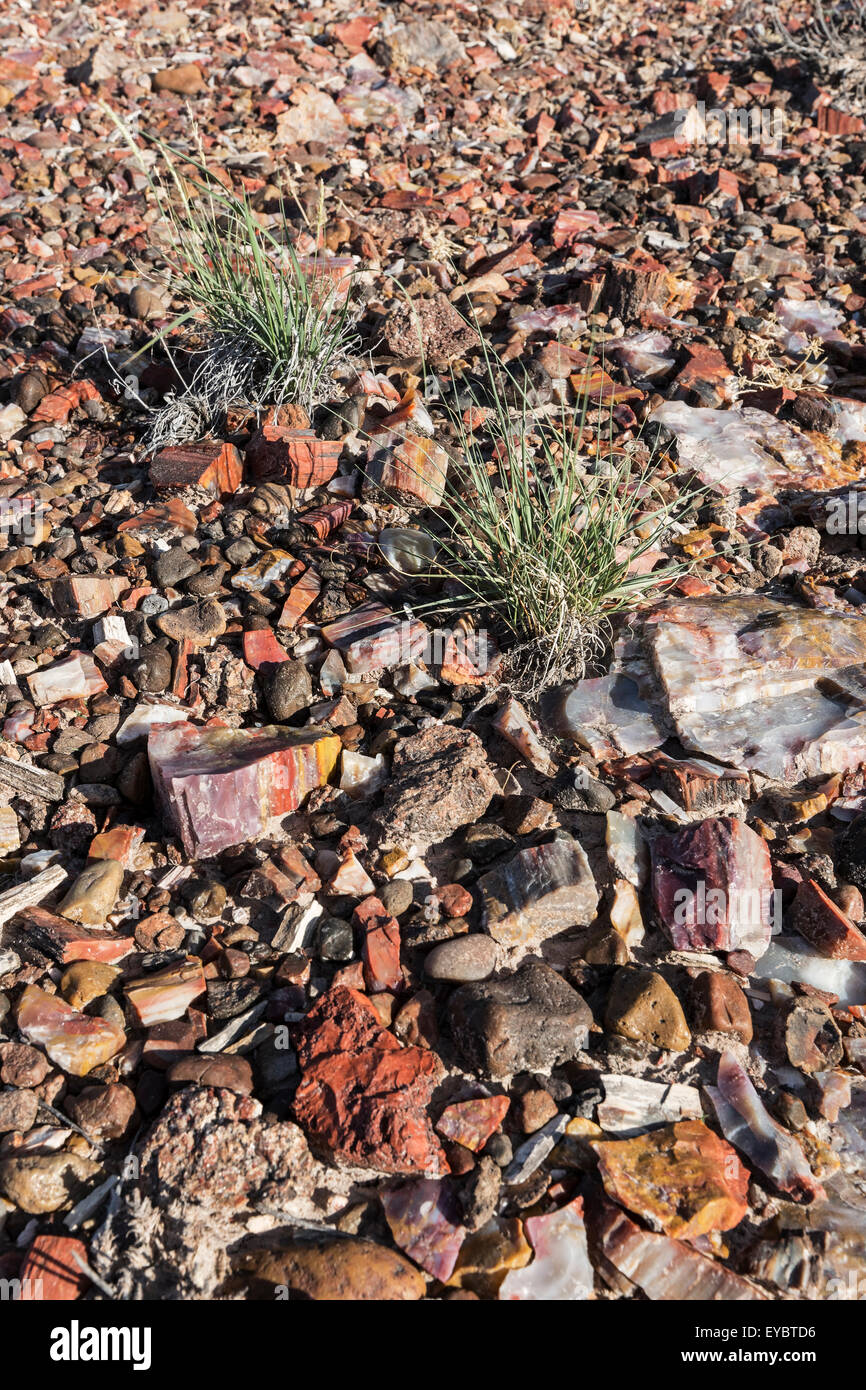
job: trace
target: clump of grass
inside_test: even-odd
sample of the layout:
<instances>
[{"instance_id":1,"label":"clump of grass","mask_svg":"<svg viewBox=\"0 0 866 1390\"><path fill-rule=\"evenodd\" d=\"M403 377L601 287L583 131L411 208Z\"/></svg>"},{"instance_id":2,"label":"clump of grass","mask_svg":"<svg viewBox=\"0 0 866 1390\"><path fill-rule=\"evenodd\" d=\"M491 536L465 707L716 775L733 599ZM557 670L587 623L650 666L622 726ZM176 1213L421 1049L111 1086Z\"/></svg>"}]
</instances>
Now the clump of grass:
<instances>
[{"instance_id":1,"label":"clump of grass","mask_svg":"<svg viewBox=\"0 0 866 1390\"><path fill-rule=\"evenodd\" d=\"M687 571L688 562L669 561L645 574L629 572L637 560L665 542L693 499L667 498L653 480L650 462L639 464L634 450L613 450L611 410L600 412L594 459L581 450L591 398L586 393L576 408L538 423L528 403L530 384L495 361L486 349L484 375L489 414L481 432L470 432L459 414L453 415L462 457L458 487L453 472L439 514L437 571L452 593L454 608L482 610L494 615L511 645L506 664L512 684L534 695L552 683L582 675L608 642L614 617L634 607Z\"/></svg>"},{"instance_id":2,"label":"clump of grass","mask_svg":"<svg viewBox=\"0 0 866 1390\"><path fill-rule=\"evenodd\" d=\"M342 297L328 275L326 259L304 268L293 245L294 231L282 206L274 228L263 226L246 193L225 187L208 167L199 144L195 155L176 156L167 145L152 139L158 158L155 170L140 160L168 233L163 255L173 274L173 291L189 307L147 346L183 331L192 364L183 391L170 394L152 419L147 442L152 449L198 437L202 426L216 429L231 407L258 411L294 402L309 410L335 394L334 373L347 365L359 345L350 296ZM320 196L317 232L321 231L325 210ZM135 154L141 153L128 132L124 132Z\"/></svg>"}]
</instances>

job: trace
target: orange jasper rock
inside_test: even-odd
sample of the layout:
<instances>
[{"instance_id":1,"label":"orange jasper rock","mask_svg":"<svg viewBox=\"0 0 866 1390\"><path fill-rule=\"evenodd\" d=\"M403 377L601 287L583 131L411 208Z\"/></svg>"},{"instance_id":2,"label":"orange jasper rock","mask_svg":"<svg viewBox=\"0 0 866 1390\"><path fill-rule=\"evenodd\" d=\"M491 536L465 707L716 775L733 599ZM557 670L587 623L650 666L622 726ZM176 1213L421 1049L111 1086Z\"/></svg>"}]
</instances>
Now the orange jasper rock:
<instances>
[{"instance_id":1,"label":"orange jasper rock","mask_svg":"<svg viewBox=\"0 0 866 1390\"><path fill-rule=\"evenodd\" d=\"M593 1142L604 1186L610 1196L658 1230L678 1239L693 1239L711 1231L733 1229L746 1215L749 1174L733 1147L698 1120L684 1120L626 1140Z\"/></svg>"}]
</instances>

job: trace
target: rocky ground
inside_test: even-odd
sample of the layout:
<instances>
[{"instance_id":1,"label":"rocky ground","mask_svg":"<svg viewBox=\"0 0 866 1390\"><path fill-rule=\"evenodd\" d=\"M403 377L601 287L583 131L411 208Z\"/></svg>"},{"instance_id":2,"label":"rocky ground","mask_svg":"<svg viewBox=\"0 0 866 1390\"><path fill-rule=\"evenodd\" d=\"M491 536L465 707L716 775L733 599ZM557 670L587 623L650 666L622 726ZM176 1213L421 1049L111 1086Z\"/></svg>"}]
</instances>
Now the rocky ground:
<instances>
[{"instance_id":1,"label":"rocky ground","mask_svg":"<svg viewBox=\"0 0 866 1390\"><path fill-rule=\"evenodd\" d=\"M0 360L0 1279L21 1281L21 1297L69 1299L831 1299L864 1297L866 1184L866 791L866 583L860 502L866 457L866 133L854 84L782 44L759 5L528 0L523 4L317 4L55 6L11 0L0 19L0 190L3 297ZM508 635L476 610L434 641L436 590L418 559L419 531L435 527L444 468L459 487L458 421L484 433L470 387L482 372L481 338L531 381L533 420L594 394L585 443L590 467L628 446L685 511L643 568L679 557L689 569L619 626L598 670L532 699L506 683ZM209 165L247 190L265 226L287 197L300 256L317 251L311 220L324 188L323 255L335 284L350 286L361 347L325 411L230 415L218 436L148 454L141 440L176 376L159 344L133 355L183 310L159 250L158 208L111 115L190 152L194 122Z\"/></svg>"}]
</instances>

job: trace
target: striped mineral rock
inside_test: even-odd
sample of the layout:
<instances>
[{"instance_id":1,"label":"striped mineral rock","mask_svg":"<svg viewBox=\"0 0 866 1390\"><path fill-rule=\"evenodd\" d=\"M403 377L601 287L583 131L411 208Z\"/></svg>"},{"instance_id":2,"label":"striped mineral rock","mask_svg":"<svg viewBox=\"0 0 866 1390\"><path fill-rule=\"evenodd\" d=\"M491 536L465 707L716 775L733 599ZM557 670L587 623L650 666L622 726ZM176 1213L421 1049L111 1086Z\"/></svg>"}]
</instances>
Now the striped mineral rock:
<instances>
[{"instance_id":1,"label":"striped mineral rock","mask_svg":"<svg viewBox=\"0 0 866 1390\"><path fill-rule=\"evenodd\" d=\"M341 441L320 440L312 429L287 428L274 420L273 412L270 412L246 448L245 459L250 477L256 481L276 480L301 489L321 486L328 482L336 472L342 445Z\"/></svg>"},{"instance_id":2,"label":"striped mineral rock","mask_svg":"<svg viewBox=\"0 0 866 1390\"><path fill-rule=\"evenodd\" d=\"M18 1002L17 1027L25 1040L43 1047L49 1058L62 1070L72 1075L83 1076L110 1059L123 1047L126 1039L123 1029L106 1019L81 1013L59 998L34 985L28 985Z\"/></svg>"},{"instance_id":3,"label":"striped mineral rock","mask_svg":"<svg viewBox=\"0 0 866 1390\"><path fill-rule=\"evenodd\" d=\"M596 915L598 895L593 875L584 851L578 842L570 839L557 839L547 844L522 850L505 864L482 876L478 883L484 899L484 924L489 934L500 944L510 948L530 946L576 926L588 925Z\"/></svg>"},{"instance_id":4,"label":"striped mineral rock","mask_svg":"<svg viewBox=\"0 0 866 1390\"><path fill-rule=\"evenodd\" d=\"M342 744L335 735L267 726L259 729L201 728L187 722L152 726L148 742L148 753L154 785L166 819L178 833L189 857L207 858L243 841L261 839L280 818L299 808L309 791L326 783L337 762Z\"/></svg>"},{"instance_id":5,"label":"striped mineral rock","mask_svg":"<svg viewBox=\"0 0 866 1390\"><path fill-rule=\"evenodd\" d=\"M757 959L769 946L775 904L769 851L765 840L743 822L728 817L708 819L669 836L660 836L652 845L654 901L662 921L677 950L748 951Z\"/></svg>"},{"instance_id":6,"label":"striped mineral rock","mask_svg":"<svg viewBox=\"0 0 866 1390\"><path fill-rule=\"evenodd\" d=\"M70 699L87 698L105 691L108 687L91 656L85 652L75 650L65 660L40 668L27 677L31 697L37 706L49 705Z\"/></svg>"},{"instance_id":7,"label":"striped mineral rock","mask_svg":"<svg viewBox=\"0 0 866 1390\"><path fill-rule=\"evenodd\" d=\"M381 440L377 439L369 445L364 494L379 490L408 506L438 507L443 500L448 464L448 454L430 439L413 436L401 437L397 434L392 434Z\"/></svg>"},{"instance_id":8,"label":"striped mineral rock","mask_svg":"<svg viewBox=\"0 0 866 1390\"><path fill-rule=\"evenodd\" d=\"M642 644L666 698L671 719L684 746L728 764L753 769L785 782L858 768L866 761L866 695L861 672L866 659L866 618L855 614L800 608L757 595L713 596L662 604L644 618Z\"/></svg>"},{"instance_id":9,"label":"striped mineral rock","mask_svg":"<svg viewBox=\"0 0 866 1390\"><path fill-rule=\"evenodd\" d=\"M837 447L828 440L823 448L794 425L752 407L724 410L695 408L679 400L663 402L650 416L651 422L663 425L676 436L680 467L693 470L703 483L724 493L743 486L764 493L786 488L807 491L826 491L856 480L859 474L855 462L843 463Z\"/></svg>"},{"instance_id":10,"label":"striped mineral rock","mask_svg":"<svg viewBox=\"0 0 866 1390\"><path fill-rule=\"evenodd\" d=\"M796 1201L811 1201L824 1195L824 1191L812 1172L799 1141L769 1115L748 1075L732 1053L724 1053L720 1059L716 1086L706 1086L705 1090L714 1108L719 1125L727 1139L738 1149L783 1192L790 1195Z\"/></svg>"},{"instance_id":11,"label":"striped mineral rock","mask_svg":"<svg viewBox=\"0 0 866 1390\"><path fill-rule=\"evenodd\" d=\"M38 1234L29 1249L20 1270L21 1300L72 1301L79 1299L89 1286L91 1280L81 1265L87 1262L87 1248L82 1241L74 1238L48 1234Z\"/></svg>"},{"instance_id":12,"label":"striped mineral rock","mask_svg":"<svg viewBox=\"0 0 866 1390\"><path fill-rule=\"evenodd\" d=\"M322 634L330 645L340 652L350 674L361 674L373 670L401 665L417 659L424 652L427 639L427 628L417 619L403 620L377 602L369 602L322 628Z\"/></svg>"},{"instance_id":13,"label":"striped mineral rock","mask_svg":"<svg viewBox=\"0 0 866 1390\"><path fill-rule=\"evenodd\" d=\"M197 958L189 957L183 962L143 976L127 985L125 989L127 1000L141 1026L146 1027L182 1018L190 1004L205 991L206 983L201 963Z\"/></svg>"},{"instance_id":14,"label":"striped mineral rock","mask_svg":"<svg viewBox=\"0 0 866 1390\"><path fill-rule=\"evenodd\" d=\"M651 1301L733 1301L766 1299L767 1295L755 1285L693 1249L690 1245L664 1235L647 1232L632 1222L619 1207L605 1202L600 1219L593 1223L595 1237L601 1253L630 1284L640 1289Z\"/></svg>"},{"instance_id":15,"label":"striped mineral rock","mask_svg":"<svg viewBox=\"0 0 866 1390\"><path fill-rule=\"evenodd\" d=\"M666 739L660 718L640 695L637 682L622 674L612 674L602 677L582 680L564 690L555 701L548 700L549 716L554 732L587 748L595 758L611 758L643 752L657 747Z\"/></svg>"},{"instance_id":16,"label":"striped mineral rock","mask_svg":"<svg viewBox=\"0 0 866 1390\"><path fill-rule=\"evenodd\" d=\"M150 466L150 480L155 490L162 493L180 492L193 485L217 497L235 493L241 484L243 469L239 452L232 443L199 443L164 448L154 459Z\"/></svg>"},{"instance_id":17,"label":"striped mineral rock","mask_svg":"<svg viewBox=\"0 0 866 1390\"><path fill-rule=\"evenodd\" d=\"M10 940L26 949L29 944L59 964L68 964L75 961L88 960L112 964L128 955L135 948L131 938L118 936L113 932L78 926L38 906L31 906L19 913L9 928Z\"/></svg>"},{"instance_id":18,"label":"striped mineral rock","mask_svg":"<svg viewBox=\"0 0 866 1390\"><path fill-rule=\"evenodd\" d=\"M119 577L109 577L69 575L55 581L52 587L52 604L58 613L86 618L95 618L105 613L116 604L120 596L129 586L129 582Z\"/></svg>"}]
</instances>

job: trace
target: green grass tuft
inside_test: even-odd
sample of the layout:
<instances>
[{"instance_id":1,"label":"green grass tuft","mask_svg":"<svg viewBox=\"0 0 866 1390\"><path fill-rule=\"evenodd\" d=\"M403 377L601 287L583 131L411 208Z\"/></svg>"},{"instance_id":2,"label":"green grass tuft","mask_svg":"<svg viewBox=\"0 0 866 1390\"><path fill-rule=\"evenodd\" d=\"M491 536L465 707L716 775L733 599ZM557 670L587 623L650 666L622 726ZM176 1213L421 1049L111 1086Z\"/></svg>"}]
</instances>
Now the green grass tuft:
<instances>
[{"instance_id":1,"label":"green grass tuft","mask_svg":"<svg viewBox=\"0 0 866 1390\"><path fill-rule=\"evenodd\" d=\"M188 342L197 344L185 391L170 397L151 423L150 446L184 442L196 428L217 426L227 410L233 407L263 409L293 402L308 410L335 394L334 372L345 367L358 346L350 295L342 302L326 272L326 258L309 268L302 267L293 244L294 230L282 209L274 229L263 225L246 193L227 188L210 171L199 146L197 155L177 155L161 141L149 140L158 157L155 172L140 160L167 232L163 255L173 274L173 291L189 307L150 343L166 341L179 329L185 329ZM124 129L130 147L141 157L138 146ZM320 202L319 231L324 212Z\"/></svg>"},{"instance_id":2,"label":"green grass tuft","mask_svg":"<svg viewBox=\"0 0 866 1390\"><path fill-rule=\"evenodd\" d=\"M435 569L453 594L453 607L486 610L496 616L512 644L511 666L526 688L537 691L550 684L582 673L607 642L613 617L635 607L688 570L687 562L667 561L646 574L628 573L635 561L670 538L671 526L684 514L686 502L664 498L647 465L638 467L632 452L589 459L580 449L590 401L587 395L573 412L563 410L554 420L535 421L527 401L527 387L486 352L485 388L491 414L479 434L469 433L458 413L453 416L463 463L452 469L434 538L440 547ZM597 444L604 441L604 428L599 426Z\"/></svg>"}]
</instances>

